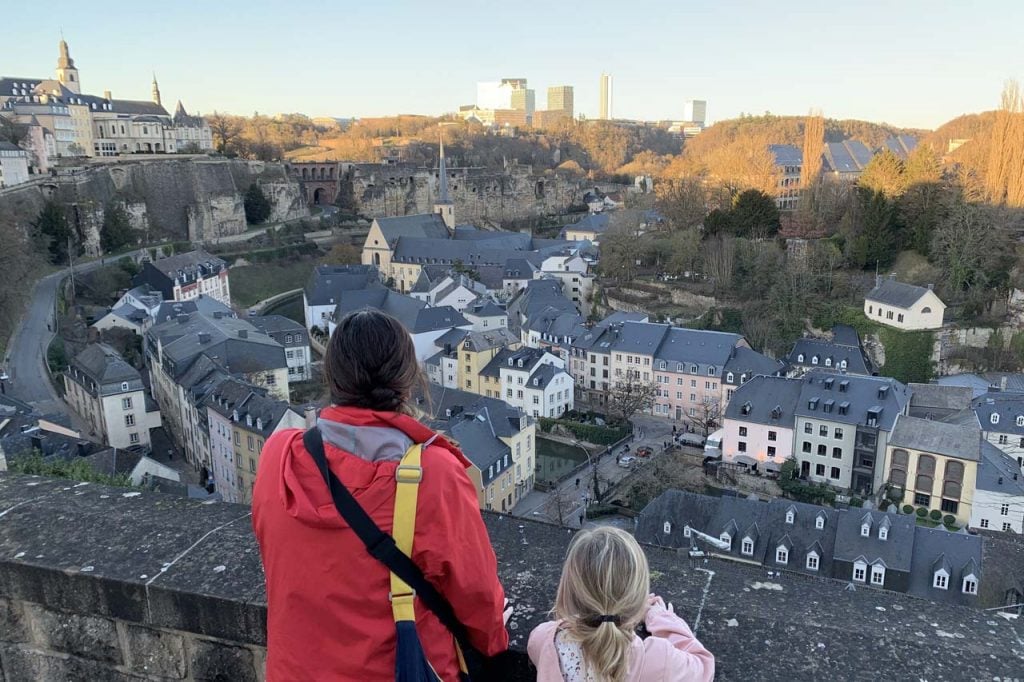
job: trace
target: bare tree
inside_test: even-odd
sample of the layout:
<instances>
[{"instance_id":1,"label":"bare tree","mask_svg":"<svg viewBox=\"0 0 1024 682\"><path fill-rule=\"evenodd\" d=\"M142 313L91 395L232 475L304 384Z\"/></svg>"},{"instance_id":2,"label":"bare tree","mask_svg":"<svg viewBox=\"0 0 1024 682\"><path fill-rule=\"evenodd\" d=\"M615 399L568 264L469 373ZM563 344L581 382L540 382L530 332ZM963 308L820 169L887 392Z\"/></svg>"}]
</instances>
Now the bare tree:
<instances>
[{"instance_id":1,"label":"bare tree","mask_svg":"<svg viewBox=\"0 0 1024 682\"><path fill-rule=\"evenodd\" d=\"M579 500L572 491L561 488L556 488L552 493L548 503L548 514L554 517L554 518L560 526L566 526L566 522L569 518L569 514L580 504Z\"/></svg>"},{"instance_id":2,"label":"bare tree","mask_svg":"<svg viewBox=\"0 0 1024 682\"><path fill-rule=\"evenodd\" d=\"M687 177L659 182L655 188L658 209L665 217L674 230L683 230L700 225L707 214L707 194L704 184L699 178Z\"/></svg>"},{"instance_id":3,"label":"bare tree","mask_svg":"<svg viewBox=\"0 0 1024 682\"><path fill-rule=\"evenodd\" d=\"M610 417L626 422L638 412L652 408L661 386L655 382L643 382L634 376L627 376L624 381L615 381L608 392L607 406Z\"/></svg>"},{"instance_id":4,"label":"bare tree","mask_svg":"<svg viewBox=\"0 0 1024 682\"><path fill-rule=\"evenodd\" d=\"M717 400L709 397L705 397L699 406L694 410L692 414L687 414L688 421L706 438L713 430L717 428L721 422L722 414L721 403Z\"/></svg>"},{"instance_id":5,"label":"bare tree","mask_svg":"<svg viewBox=\"0 0 1024 682\"><path fill-rule=\"evenodd\" d=\"M995 204L1004 204L1014 207L1024 206L1024 95L1018 82L1008 81L1003 91L1001 106L994 119L989 147L989 155L985 180L985 188L988 199Z\"/></svg>"},{"instance_id":6,"label":"bare tree","mask_svg":"<svg viewBox=\"0 0 1024 682\"><path fill-rule=\"evenodd\" d=\"M703 245L703 253L707 276L713 279L716 291L728 290L731 286L736 252L734 239L727 236L715 236L705 241Z\"/></svg>"},{"instance_id":7,"label":"bare tree","mask_svg":"<svg viewBox=\"0 0 1024 682\"><path fill-rule=\"evenodd\" d=\"M824 136L825 128L824 119L820 111L812 111L805 120L804 129L803 155L801 171L801 184L803 188L813 187L820 179L822 167L822 157L824 150Z\"/></svg>"},{"instance_id":8,"label":"bare tree","mask_svg":"<svg viewBox=\"0 0 1024 682\"><path fill-rule=\"evenodd\" d=\"M642 254L642 245L634 228L626 225L617 225L608 229L602 237L600 252L601 259L599 267L601 272L604 276L613 278L618 282L633 280L638 261Z\"/></svg>"},{"instance_id":9,"label":"bare tree","mask_svg":"<svg viewBox=\"0 0 1024 682\"><path fill-rule=\"evenodd\" d=\"M210 127L218 152L224 153L230 145L238 139L242 132L242 125L240 121L235 118L225 114L214 111L213 114L207 117L207 121Z\"/></svg>"}]
</instances>

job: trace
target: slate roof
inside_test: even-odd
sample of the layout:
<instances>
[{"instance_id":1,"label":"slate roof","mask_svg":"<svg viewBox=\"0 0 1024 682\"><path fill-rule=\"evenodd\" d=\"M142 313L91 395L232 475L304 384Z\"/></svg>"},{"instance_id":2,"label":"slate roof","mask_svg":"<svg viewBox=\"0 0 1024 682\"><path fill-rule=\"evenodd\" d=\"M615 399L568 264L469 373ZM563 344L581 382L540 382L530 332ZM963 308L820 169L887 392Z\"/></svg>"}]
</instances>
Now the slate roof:
<instances>
[{"instance_id":1,"label":"slate roof","mask_svg":"<svg viewBox=\"0 0 1024 682\"><path fill-rule=\"evenodd\" d=\"M257 328L269 335L280 332L284 333L288 332L292 333L297 332L302 333L305 329L303 325L291 319L281 315L268 315L264 316L254 316L249 318L250 323Z\"/></svg>"},{"instance_id":2,"label":"slate roof","mask_svg":"<svg viewBox=\"0 0 1024 682\"><path fill-rule=\"evenodd\" d=\"M339 321L348 313L367 308L377 309L396 318L413 334L469 325L463 316L451 306L428 307L424 302L382 287L370 289L340 292L340 298L335 309L335 320Z\"/></svg>"},{"instance_id":3,"label":"slate roof","mask_svg":"<svg viewBox=\"0 0 1024 682\"><path fill-rule=\"evenodd\" d=\"M837 375L813 370L802 378L803 387L796 411L796 416L849 424L866 425L869 411L879 410L877 428L886 431L891 431L897 416L902 413L909 399L909 392L906 386L892 378L851 375ZM826 413L826 402L833 401L831 411ZM848 403L844 415L842 407L844 403ZM811 401L816 399L816 403L811 408Z\"/></svg>"},{"instance_id":4,"label":"slate roof","mask_svg":"<svg viewBox=\"0 0 1024 682\"><path fill-rule=\"evenodd\" d=\"M874 288L866 295L866 300L872 301L904 309L908 309L917 302L930 291L929 288L912 285L885 278L880 280Z\"/></svg>"},{"instance_id":5,"label":"slate roof","mask_svg":"<svg viewBox=\"0 0 1024 682\"><path fill-rule=\"evenodd\" d=\"M72 360L71 365L83 373L99 385L118 384L122 382L137 382L142 380L139 372L122 358L115 350L106 344L93 343L88 345Z\"/></svg>"},{"instance_id":6,"label":"slate roof","mask_svg":"<svg viewBox=\"0 0 1024 682\"><path fill-rule=\"evenodd\" d=\"M173 280L179 270L190 272L203 268L209 275L209 271L218 272L227 266L225 261L201 249L197 249L186 253L174 255L151 262L150 265Z\"/></svg>"},{"instance_id":7,"label":"slate roof","mask_svg":"<svg viewBox=\"0 0 1024 682\"><path fill-rule=\"evenodd\" d=\"M111 99L112 112L119 113L137 115L148 115L169 118L169 113L161 105L151 101L139 101Z\"/></svg>"},{"instance_id":8,"label":"slate roof","mask_svg":"<svg viewBox=\"0 0 1024 682\"><path fill-rule=\"evenodd\" d=\"M574 230L579 231L587 231L592 232L596 235L603 234L609 228L610 222L610 216L606 213L591 213L575 223L565 225L564 231Z\"/></svg>"},{"instance_id":9,"label":"slate roof","mask_svg":"<svg viewBox=\"0 0 1024 682\"><path fill-rule=\"evenodd\" d=\"M448 421L444 430L456 443L469 460L480 469L484 486L491 482L496 474L488 477L488 469L506 456L511 454L510 448L498 438L491 426L491 418L485 406L472 417L466 417L465 413Z\"/></svg>"},{"instance_id":10,"label":"slate roof","mask_svg":"<svg viewBox=\"0 0 1024 682\"><path fill-rule=\"evenodd\" d=\"M962 579L973 572L979 583L979 592L983 581L982 568L982 537L959 532L952 533L940 528L917 527L913 545L913 559L908 593L935 601L968 606L979 606L979 596L963 594ZM933 587L934 571L940 565L945 566L949 574L948 589L944 590Z\"/></svg>"},{"instance_id":11,"label":"slate roof","mask_svg":"<svg viewBox=\"0 0 1024 682\"><path fill-rule=\"evenodd\" d=\"M781 373L785 366L782 362L769 357L745 346L735 346L730 358L725 364L722 376L723 383L730 385L738 385L742 383L741 379L744 375L748 378L759 374L771 376ZM733 380L729 381L728 376L731 372Z\"/></svg>"},{"instance_id":12,"label":"slate roof","mask_svg":"<svg viewBox=\"0 0 1024 682\"><path fill-rule=\"evenodd\" d=\"M871 150L859 140L846 140L841 142L826 143L824 153L825 166L828 170L839 173L858 173L863 171L873 156Z\"/></svg>"},{"instance_id":13,"label":"slate roof","mask_svg":"<svg viewBox=\"0 0 1024 682\"><path fill-rule=\"evenodd\" d=\"M903 415L899 415L889 439L889 446L908 448L950 457L974 461L979 459L981 436L980 429Z\"/></svg>"},{"instance_id":14,"label":"slate roof","mask_svg":"<svg viewBox=\"0 0 1024 682\"><path fill-rule=\"evenodd\" d=\"M773 155L776 166L783 166L802 165L803 157L803 153L801 149L795 145L783 144L768 144L769 152Z\"/></svg>"},{"instance_id":15,"label":"slate roof","mask_svg":"<svg viewBox=\"0 0 1024 682\"><path fill-rule=\"evenodd\" d=\"M675 371L674 363L698 364L698 374L707 375L707 367L714 367L717 376L733 356L735 345L743 339L740 335L730 333L693 329L641 322L626 322L622 324L623 336L634 335L639 329L647 329L648 343L659 334L656 330L661 330L660 345L651 351L656 362L666 361L668 370ZM644 347L641 339L639 346L633 345L634 350ZM618 347L613 345L614 350L619 351ZM684 370L689 372L688 365Z\"/></svg>"},{"instance_id":16,"label":"slate roof","mask_svg":"<svg viewBox=\"0 0 1024 682\"><path fill-rule=\"evenodd\" d=\"M270 436L287 412L291 409L287 403L267 396L265 391L235 379L230 379L222 382L205 397L204 403L208 408L214 410L232 422L234 413L238 414L237 426L248 431L261 434L265 438ZM247 417L252 417L252 426L248 425Z\"/></svg>"},{"instance_id":17,"label":"slate roof","mask_svg":"<svg viewBox=\"0 0 1024 682\"><path fill-rule=\"evenodd\" d=\"M1024 497L1024 477L1017 462L1002 451L996 446L987 441L981 441L981 458L978 465L976 484L976 489L996 493Z\"/></svg>"},{"instance_id":18,"label":"slate roof","mask_svg":"<svg viewBox=\"0 0 1024 682\"><path fill-rule=\"evenodd\" d=\"M576 306L564 295L561 282L554 279L530 280L525 287L519 290L507 306L509 317L509 327L514 333L518 333L522 325L528 325L541 313L546 313L546 324L550 324L550 308L556 311L579 315Z\"/></svg>"},{"instance_id":19,"label":"slate roof","mask_svg":"<svg viewBox=\"0 0 1024 682\"><path fill-rule=\"evenodd\" d=\"M909 414L916 417L936 419L941 419L963 410L970 409L974 391L969 386L951 386L936 384L911 383L907 385L912 392Z\"/></svg>"},{"instance_id":20,"label":"slate roof","mask_svg":"<svg viewBox=\"0 0 1024 682\"><path fill-rule=\"evenodd\" d=\"M857 508L849 508L838 512L836 531L834 559L852 563L861 558L870 566L879 559L883 561L887 571L892 570L906 572L911 570L913 548L915 540L916 519L913 515L899 515ZM878 527L883 522L889 523L888 539L882 541L878 536ZM870 530L868 538L861 535L861 528L865 518L870 518ZM849 581L851 576L841 576Z\"/></svg>"},{"instance_id":21,"label":"slate roof","mask_svg":"<svg viewBox=\"0 0 1024 682\"><path fill-rule=\"evenodd\" d=\"M465 334L464 342L464 348L472 352L477 352L488 349L506 347L512 344L519 343L520 339L506 328L499 328L494 330L469 332Z\"/></svg>"},{"instance_id":22,"label":"slate roof","mask_svg":"<svg viewBox=\"0 0 1024 682\"><path fill-rule=\"evenodd\" d=\"M873 373L868 359L864 351L858 334L855 329L846 325L837 325L832 328L832 339L804 338L797 340L787 359L790 366L827 368L825 364L827 358L831 361L829 366L835 371L843 371L847 373L869 375ZM844 369L841 364L843 360L847 361ZM812 361L815 357L819 359L816 364Z\"/></svg>"},{"instance_id":23,"label":"slate roof","mask_svg":"<svg viewBox=\"0 0 1024 682\"><path fill-rule=\"evenodd\" d=\"M727 405L724 418L753 423L768 425L776 425L782 428L793 429L796 409L802 388L802 382L797 379L759 375L749 379L742 385L738 387Z\"/></svg>"},{"instance_id":24,"label":"slate roof","mask_svg":"<svg viewBox=\"0 0 1024 682\"><path fill-rule=\"evenodd\" d=\"M379 274L375 266L369 265L320 265L315 267L304 289L307 303L311 306L332 305L331 297L337 299L340 292L372 288L384 288L379 279Z\"/></svg>"},{"instance_id":25,"label":"slate roof","mask_svg":"<svg viewBox=\"0 0 1024 682\"><path fill-rule=\"evenodd\" d=\"M231 308L220 301L201 293L198 297L184 301L164 301L154 310L153 317L154 321L158 323L173 319L179 315L197 313L203 316L215 318L224 317L237 317L235 313Z\"/></svg>"},{"instance_id":26,"label":"slate roof","mask_svg":"<svg viewBox=\"0 0 1024 682\"><path fill-rule=\"evenodd\" d=\"M163 301L163 295L159 290L155 289L148 283L144 283L131 289L126 292L125 296L131 296L150 308L158 306Z\"/></svg>"},{"instance_id":27,"label":"slate roof","mask_svg":"<svg viewBox=\"0 0 1024 682\"><path fill-rule=\"evenodd\" d=\"M624 322L621 327L618 335L612 343L611 349L616 352L641 354L652 356L660 350L662 340L672 327L666 324L630 322Z\"/></svg>"},{"instance_id":28,"label":"slate roof","mask_svg":"<svg viewBox=\"0 0 1024 682\"><path fill-rule=\"evenodd\" d=\"M883 143L882 149L886 149L894 153L900 158L904 160L916 149L918 142L917 138L913 136L904 134L889 136Z\"/></svg>"},{"instance_id":29,"label":"slate roof","mask_svg":"<svg viewBox=\"0 0 1024 682\"><path fill-rule=\"evenodd\" d=\"M0 141L0 150L5 151L13 151L17 152L26 153L23 149L12 143L5 141Z\"/></svg>"},{"instance_id":30,"label":"slate roof","mask_svg":"<svg viewBox=\"0 0 1024 682\"><path fill-rule=\"evenodd\" d=\"M1004 433L1019 436L1024 436L1024 425L1017 425L1018 418L1024 417L1024 393L1008 393L990 392L972 401L972 406L982 430L986 432ZM998 423L992 423L992 415L998 415Z\"/></svg>"},{"instance_id":31,"label":"slate roof","mask_svg":"<svg viewBox=\"0 0 1024 682\"><path fill-rule=\"evenodd\" d=\"M124 475L129 476L143 458L141 454L127 449L109 448L92 454L82 459L98 472L110 476Z\"/></svg>"},{"instance_id":32,"label":"slate roof","mask_svg":"<svg viewBox=\"0 0 1024 682\"><path fill-rule=\"evenodd\" d=\"M525 347L517 349L511 349L506 347L498 351L494 356L480 371L481 376L499 377L501 368L530 372L547 352L539 348ZM522 360L522 368L518 365ZM509 365L510 359L513 364Z\"/></svg>"},{"instance_id":33,"label":"slate roof","mask_svg":"<svg viewBox=\"0 0 1024 682\"><path fill-rule=\"evenodd\" d=\"M991 387L989 381L982 376L972 373L962 373L957 375L942 376L937 378L937 383L943 387L952 386L963 387L971 389L974 398L982 396L989 392Z\"/></svg>"},{"instance_id":34,"label":"slate roof","mask_svg":"<svg viewBox=\"0 0 1024 682\"><path fill-rule=\"evenodd\" d=\"M448 346L454 351L470 332L466 330L458 328L453 328L439 336L434 342L435 346L442 349Z\"/></svg>"},{"instance_id":35,"label":"slate roof","mask_svg":"<svg viewBox=\"0 0 1024 682\"><path fill-rule=\"evenodd\" d=\"M475 317L495 317L507 315L507 310L489 298L481 298L473 302L464 310L464 314L471 315Z\"/></svg>"},{"instance_id":36,"label":"slate roof","mask_svg":"<svg viewBox=\"0 0 1024 682\"><path fill-rule=\"evenodd\" d=\"M503 275L505 279L525 279L532 280L535 272L540 268L524 258L518 257L516 258L510 258L506 260L504 267Z\"/></svg>"},{"instance_id":37,"label":"slate roof","mask_svg":"<svg viewBox=\"0 0 1024 682\"><path fill-rule=\"evenodd\" d=\"M156 325L147 331L147 338L159 339L163 345L164 358L173 362L175 378L183 373L197 356L205 354L232 373L249 373L286 367L284 347L246 321L235 318L209 318L197 313L191 313Z\"/></svg>"},{"instance_id":38,"label":"slate roof","mask_svg":"<svg viewBox=\"0 0 1024 682\"><path fill-rule=\"evenodd\" d=\"M546 389L553 379L560 374L567 372L563 369L551 364L543 364L538 366L534 372L530 376L527 383L530 388L535 388Z\"/></svg>"},{"instance_id":39,"label":"slate roof","mask_svg":"<svg viewBox=\"0 0 1024 682\"><path fill-rule=\"evenodd\" d=\"M447 227L439 214L431 213L393 217L379 218L375 220L390 247L394 248L396 242L402 238L414 238L418 237L440 239L447 239L449 235Z\"/></svg>"}]
</instances>

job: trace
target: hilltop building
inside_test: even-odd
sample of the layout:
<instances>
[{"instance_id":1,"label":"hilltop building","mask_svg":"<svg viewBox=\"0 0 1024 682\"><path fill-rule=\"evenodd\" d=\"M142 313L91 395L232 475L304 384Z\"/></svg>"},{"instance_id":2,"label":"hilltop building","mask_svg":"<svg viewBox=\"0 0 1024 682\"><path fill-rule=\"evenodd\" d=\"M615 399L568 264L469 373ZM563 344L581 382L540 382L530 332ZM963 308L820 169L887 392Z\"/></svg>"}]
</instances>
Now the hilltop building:
<instances>
[{"instance_id":1,"label":"hilltop building","mask_svg":"<svg viewBox=\"0 0 1024 682\"><path fill-rule=\"evenodd\" d=\"M869 319L885 325L906 331L937 329L942 327L946 306L930 287L922 287L899 282L891 277L878 279L876 285L865 297L864 312Z\"/></svg>"},{"instance_id":2,"label":"hilltop building","mask_svg":"<svg viewBox=\"0 0 1024 682\"><path fill-rule=\"evenodd\" d=\"M600 78L599 89L600 93L599 108L599 119L604 120L610 120L614 118L613 111L613 77L609 74L602 73Z\"/></svg>"},{"instance_id":3,"label":"hilltop building","mask_svg":"<svg viewBox=\"0 0 1024 682\"><path fill-rule=\"evenodd\" d=\"M164 301L186 301L206 295L229 307L231 303L230 288L227 263L201 249L144 263L142 269L133 280L134 286L148 285L154 290L160 292Z\"/></svg>"},{"instance_id":4,"label":"hilltop building","mask_svg":"<svg viewBox=\"0 0 1024 682\"><path fill-rule=\"evenodd\" d=\"M0 189L17 185L30 180L29 169L29 156L27 152L11 142L0 141Z\"/></svg>"}]
</instances>

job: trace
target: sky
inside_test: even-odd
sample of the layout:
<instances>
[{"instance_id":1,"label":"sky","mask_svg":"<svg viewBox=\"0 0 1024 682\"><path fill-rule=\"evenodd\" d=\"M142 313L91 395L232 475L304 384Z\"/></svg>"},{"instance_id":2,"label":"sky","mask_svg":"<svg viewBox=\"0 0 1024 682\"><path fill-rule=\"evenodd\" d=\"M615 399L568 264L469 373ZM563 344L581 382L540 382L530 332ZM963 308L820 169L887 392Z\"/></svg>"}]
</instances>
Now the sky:
<instances>
[{"instance_id":1,"label":"sky","mask_svg":"<svg viewBox=\"0 0 1024 682\"><path fill-rule=\"evenodd\" d=\"M1024 50L1021 46L1024 6L1022 0L867 0L839 3L822 0L650 0L639 5L599 0L576 4L560 0L510 2L372 0L286 3L257 0L179 0L165 5L119 4L116 9L78 0L12 1L2 14L8 26L0 53L0 76L52 77L61 31L68 42L85 91L97 95L108 89L118 99L148 99L154 71L167 109L180 99L191 113L217 110L240 114L301 112L313 116L358 117L413 113L438 115L474 102L477 82L524 76L536 93L537 109L545 108L547 86L574 85L577 114L597 116L600 73L613 74L615 118L654 120L681 119L685 99L707 99L709 120L731 119L743 113L801 115L818 108L829 118L853 118L929 129L961 114L997 108L1004 81L1024 78Z\"/></svg>"}]
</instances>

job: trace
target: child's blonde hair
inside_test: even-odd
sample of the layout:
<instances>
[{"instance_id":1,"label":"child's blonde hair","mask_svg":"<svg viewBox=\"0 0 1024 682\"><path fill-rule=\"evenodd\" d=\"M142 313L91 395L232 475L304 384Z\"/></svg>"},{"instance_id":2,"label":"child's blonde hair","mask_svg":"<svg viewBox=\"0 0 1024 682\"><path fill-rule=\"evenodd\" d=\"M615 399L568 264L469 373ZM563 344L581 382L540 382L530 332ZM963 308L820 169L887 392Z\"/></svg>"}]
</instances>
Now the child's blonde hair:
<instances>
[{"instance_id":1,"label":"child's blonde hair","mask_svg":"<svg viewBox=\"0 0 1024 682\"><path fill-rule=\"evenodd\" d=\"M617 682L623 680L628 672L629 654L636 626L644 616L650 589L650 575L646 557L632 535L611 526L580 531L570 545L559 584L553 614L565 622L567 635L581 644L587 669L598 681Z\"/></svg>"}]
</instances>

